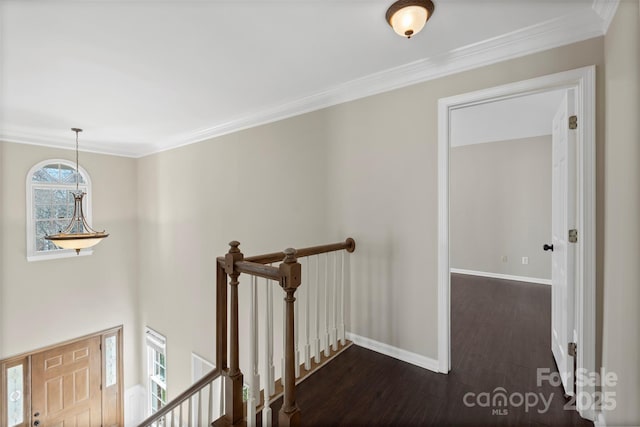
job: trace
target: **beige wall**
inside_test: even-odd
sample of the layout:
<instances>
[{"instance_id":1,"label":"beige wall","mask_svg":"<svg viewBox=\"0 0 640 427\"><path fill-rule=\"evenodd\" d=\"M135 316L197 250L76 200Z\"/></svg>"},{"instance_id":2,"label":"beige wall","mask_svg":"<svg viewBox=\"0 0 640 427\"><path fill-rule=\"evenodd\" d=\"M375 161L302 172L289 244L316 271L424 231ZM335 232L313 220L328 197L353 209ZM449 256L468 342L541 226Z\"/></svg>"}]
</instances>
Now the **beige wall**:
<instances>
[{"instance_id":1,"label":"beige wall","mask_svg":"<svg viewBox=\"0 0 640 427\"><path fill-rule=\"evenodd\" d=\"M215 338L215 257L227 253L229 241L238 240L244 253L250 255L328 242L326 210L327 191L326 178L326 124L321 113L317 115L306 115L140 159L139 168L138 192L140 196L141 324L150 326L167 337L168 388L170 396L175 396L190 384L190 352L194 352L214 362ZM240 285L241 332L247 338L248 300L248 282ZM242 341L241 365L247 373L248 341ZM280 303L283 294L276 294L275 303ZM276 318L274 325L283 324ZM276 354L282 348L275 345Z\"/></svg>"},{"instance_id":2,"label":"beige wall","mask_svg":"<svg viewBox=\"0 0 640 427\"><path fill-rule=\"evenodd\" d=\"M81 152L80 159L92 179L93 225L110 233L110 237L95 248L93 255L53 260L26 262L26 195L25 184L28 171L38 162L53 158L62 158L74 161L74 152L12 143L0 143L0 193L2 201L1 221L2 247L0 282L0 328L2 339L0 343L0 359L46 346L122 324L124 328L125 362L125 387L138 383L136 364L137 356L137 324L135 320L137 265L135 187L136 177L136 160Z\"/></svg>"},{"instance_id":3,"label":"beige wall","mask_svg":"<svg viewBox=\"0 0 640 427\"><path fill-rule=\"evenodd\" d=\"M604 283L603 364L607 370L618 373L619 383L604 390L615 393L616 410L606 414L607 425L640 425L640 309L640 261L640 94L640 26L639 5L637 0L622 0L605 39L606 87L606 108L605 193L605 248Z\"/></svg>"},{"instance_id":4,"label":"beige wall","mask_svg":"<svg viewBox=\"0 0 640 427\"><path fill-rule=\"evenodd\" d=\"M454 268L543 279L551 279L551 253L542 251L543 244L551 242L551 136L537 137L453 147L450 153L450 229L451 264ZM522 264L521 257L529 257L528 265ZM507 261L503 263L502 256L507 256Z\"/></svg>"}]
</instances>

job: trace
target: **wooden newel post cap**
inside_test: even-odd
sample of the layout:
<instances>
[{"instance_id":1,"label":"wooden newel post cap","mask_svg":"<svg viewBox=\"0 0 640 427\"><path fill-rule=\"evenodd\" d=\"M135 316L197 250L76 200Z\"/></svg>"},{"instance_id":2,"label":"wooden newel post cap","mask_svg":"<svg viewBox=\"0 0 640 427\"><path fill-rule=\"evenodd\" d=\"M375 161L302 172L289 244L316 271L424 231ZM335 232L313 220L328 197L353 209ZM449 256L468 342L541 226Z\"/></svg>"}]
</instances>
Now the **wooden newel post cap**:
<instances>
[{"instance_id":1,"label":"wooden newel post cap","mask_svg":"<svg viewBox=\"0 0 640 427\"><path fill-rule=\"evenodd\" d=\"M301 283L301 264L297 260L296 255L297 251L291 247L284 250L285 257L282 264L280 264L279 268L281 275L281 285L285 291L294 292Z\"/></svg>"},{"instance_id":2,"label":"wooden newel post cap","mask_svg":"<svg viewBox=\"0 0 640 427\"><path fill-rule=\"evenodd\" d=\"M245 256L241 252L239 248L240 242L236 241L231 241L229 244L230 248L228 252L225 257L225 270L226 274L230 275L234 275L234 266L235 262L243 260Z\"/></svg>"},{"instance_id":3,"label":"wooden newel post cap","mask_svg":"<svg viewBox=\"0 0 640 427\"><path fill-rule=\"evenodd\" d=\"M296 256L297 252L294 248L288 248L283 251L285 255L284 261L282 262L289 263L295 263L297 260Z\"/></svg>"}]
</instances>

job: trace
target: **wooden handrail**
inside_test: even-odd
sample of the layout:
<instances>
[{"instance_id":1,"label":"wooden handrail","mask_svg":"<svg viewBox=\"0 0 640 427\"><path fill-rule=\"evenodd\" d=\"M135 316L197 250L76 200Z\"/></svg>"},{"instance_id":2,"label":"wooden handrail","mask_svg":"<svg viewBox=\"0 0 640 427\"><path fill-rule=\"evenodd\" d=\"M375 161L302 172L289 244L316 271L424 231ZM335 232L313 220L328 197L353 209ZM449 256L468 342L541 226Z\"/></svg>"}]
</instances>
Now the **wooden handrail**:
<instances>
[{"instance_id":1,"label":"wooden handrail","mask_svg":"<svg viewBox=\"0 0 640 427\"><path fill-rule=\"evenodd\" d=\"M143 427L150 426L154 423L162 419L174 409L189 399L210 383L221 376L222 373L220 369L216 368L215 369L203 377L182 393L139 424L139 427Z\"/></svg>"},{"instance_id":2,"label":"wooden handrail","mask_svg":"<svg viewBox=\"0 0 640 427\"><path fill-rule=\"evenodd\" d=\"M347 250L347 252L353 252L355 249L355 240L351 238L347 238L344 242L322 245L311 247L296 249L296 257L298 258L307 257L313 255L341 250ZM283 261L285 254L284 252L276 252L273 253L249 257L247 257L243 260L263 264Z\"/></svg>"},{"instance_id":3,"label":"wooden handrail","mask_svg":"<svg viewBox=\"0 0 640 427\"><path fill-rule=\"evenodd\" d=\"M297 258L301 258L319 254L341 250L345 250L348 252L354 252L356 245L354 238L348 238L343 242L339 242L331 244L322 245L311 247L296 249L296 254ZM244 258L245 261L262 264L268 264L276 262L281 262L285 257L285 252L275 252L273 253L263 254ZM218 264L224 266L226 265L226 261L225 257L217 257Z\"/></svg>"},{"instance_id":4,"label":"wooden handrail","mask_svg":"<svg viewBox=\"0 0 640 427\"><path fill-rule=\"evenodd\" d=\"M276 267L266 265L259 263L251 262L244 260L246 261L239 261L235 262L235 267L238 272L252 275L272 280L279 281L281 277L280 270Z\"/></svg>"}]
</instances>

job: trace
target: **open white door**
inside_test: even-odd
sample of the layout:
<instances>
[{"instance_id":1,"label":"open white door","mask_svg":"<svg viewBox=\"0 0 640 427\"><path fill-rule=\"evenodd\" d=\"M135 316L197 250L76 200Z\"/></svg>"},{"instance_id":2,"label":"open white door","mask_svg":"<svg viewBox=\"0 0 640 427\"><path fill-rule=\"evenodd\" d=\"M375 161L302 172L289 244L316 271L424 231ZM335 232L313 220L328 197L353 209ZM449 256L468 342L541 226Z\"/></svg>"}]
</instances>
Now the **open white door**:
<instances>
[{"instance_id":1,"label":"open white door","mask_svg":"<svg viewBox=\"0 0 640 427\"><path fill-rule=\"evenodd\" d=\"M575 298L575 244L570 242L569 231L576 228L576 131L570 129L569 121L574 112L575 107L573 90L568 90L553 120L552 147L552 246L545 245L545 250L552 249L552 350L562 381L566 395L574 395L574 358L569 353L569 343L576 341L574 306Z\"/></svg>"}]
</instances>

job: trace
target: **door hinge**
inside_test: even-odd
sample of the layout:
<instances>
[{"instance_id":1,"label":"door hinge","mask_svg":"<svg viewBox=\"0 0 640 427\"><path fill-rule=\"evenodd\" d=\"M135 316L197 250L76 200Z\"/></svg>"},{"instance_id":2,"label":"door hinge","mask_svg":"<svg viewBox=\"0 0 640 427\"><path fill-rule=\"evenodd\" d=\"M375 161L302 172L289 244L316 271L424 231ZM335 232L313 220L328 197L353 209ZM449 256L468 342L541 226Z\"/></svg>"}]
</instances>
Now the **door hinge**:
<instances>
[{"instance_id":1,"label":"door hinge","mask_svg":"<svg viewBox=\"0 0 640 427\"><path fill-rule=\"evenodd\" d=\"M102 348L102 344L99 344L99 349L101 352Z\"/></svg>"},{"instance_id":2,"label":"door hinge","mask_svg":"<svg viewBox=\"0 0 640 427\"><path fill-rule=\"evenodd\" d=\"M575 115L573 115L569 117L569 129L577 129L577 116Z\"/></svg>"},{"instance_id":3,"label":"door hinge","mask_svg":"<svg viewBox=\"0 0 640 427\"><path fill-rule=\"evenodd\" d=\"M100 384L100 390L102 390L102 384Z\"/></svg>"},{"instance_id":4,"label":"door hinge","mask_svg":"<svg viewBox=\"0 0 640 427\"><path fill-rule=\"evenodd\" d=\"M571 243L577 243L578 239L578 233L577 229L570 229L568 233L568 241Z\"/></svg>"},{"instance_id":5,"label":"door hinge","mask_svg":"<svg viewBox=\"0 0 640 427\"><path fill-rule=\"evenodd\" d=\"M571 343L568 343L568 355L574 357L576 357L577 353L577 344L573 342L569 342Z\"/></svg>"}]
</instances>

